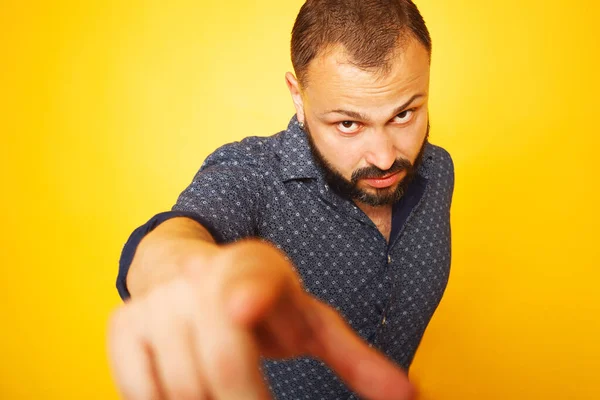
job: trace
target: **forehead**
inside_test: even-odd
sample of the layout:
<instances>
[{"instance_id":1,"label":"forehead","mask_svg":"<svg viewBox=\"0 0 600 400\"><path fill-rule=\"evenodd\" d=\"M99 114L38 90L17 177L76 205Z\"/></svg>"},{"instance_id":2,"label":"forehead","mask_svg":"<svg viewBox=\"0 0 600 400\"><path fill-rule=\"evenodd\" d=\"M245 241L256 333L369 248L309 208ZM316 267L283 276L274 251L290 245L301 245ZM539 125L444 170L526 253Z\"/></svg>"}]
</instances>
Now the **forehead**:
<instances>
[{"instance_id":1,"label":"forehead","mask_svg":"<svg viewBox=\"0 0 600 400\"><path fill-rule=\"evenodd\" d=\"M427 94L429 82L429 55L426 49L416 39L411 39L398 49L390 60L389 68L385 70L364 70L353 64L346 51L342 46L333 47L319 55L312 61L307 70L307 86L303 89L308 101L314 108L346 105L363 108L383 106L410 96L418 92Z\"/></svg>"}]
</instances>

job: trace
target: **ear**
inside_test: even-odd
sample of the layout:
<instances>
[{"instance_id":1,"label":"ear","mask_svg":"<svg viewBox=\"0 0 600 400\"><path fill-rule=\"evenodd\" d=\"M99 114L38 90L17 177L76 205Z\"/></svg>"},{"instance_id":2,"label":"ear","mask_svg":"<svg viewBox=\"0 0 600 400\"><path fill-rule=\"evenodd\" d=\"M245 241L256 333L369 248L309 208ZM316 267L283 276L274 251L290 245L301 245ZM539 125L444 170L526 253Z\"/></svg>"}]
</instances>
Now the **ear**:
<instances>
[{"instance_id":1,"label":"ear","mask_svg":"<svg viewBox=\"0 0 600 400\"><path fill-rule=\"evenodd\" d=\"M304 123L305 121L304 108L302 96L299 84L295 76L291 72L287 72L285 75L286 83L290 92L296 110L297 118L299 122Z\"/></svg>"}]
</instances>

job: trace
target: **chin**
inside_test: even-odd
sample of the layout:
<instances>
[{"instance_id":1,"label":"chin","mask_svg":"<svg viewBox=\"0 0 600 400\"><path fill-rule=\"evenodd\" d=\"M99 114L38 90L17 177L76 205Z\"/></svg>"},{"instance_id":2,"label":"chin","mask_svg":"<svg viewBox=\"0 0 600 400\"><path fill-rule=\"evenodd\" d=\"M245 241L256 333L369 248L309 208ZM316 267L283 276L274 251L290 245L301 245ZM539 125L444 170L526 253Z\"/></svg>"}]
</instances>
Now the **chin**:
<instances>
[{"instance_id":1,"label":"chin","mask_svg":"<svg viewBox=\"0 0 600 400\"><path fill-rule=\"evenodd\" d=\"M394 185L390 187L386 188L379 189L370 187L361 187L360 191L366 196L361 198L357 198L353 199L363 203L369 205L373 207L377 207L388 206L393 204L400 199L395 195L397 192L402 182L399 182ZM378 203L385 198L389 198L382 203ZM366 199L365 197L370 197L370 199Z\"/></svg>"},{"instance_id":2,"label":"chin","mask_svg":"<svg viewBox=\"0 0 600 400\"><path fill-rule=\"evenodd\" d=\"M366 190L362 190L363 192L364 193L370 196L381 197L392 195L396 190L398 186L394 186L394 187L379 189L370 188Z\"/></svg>"}]
</instances>

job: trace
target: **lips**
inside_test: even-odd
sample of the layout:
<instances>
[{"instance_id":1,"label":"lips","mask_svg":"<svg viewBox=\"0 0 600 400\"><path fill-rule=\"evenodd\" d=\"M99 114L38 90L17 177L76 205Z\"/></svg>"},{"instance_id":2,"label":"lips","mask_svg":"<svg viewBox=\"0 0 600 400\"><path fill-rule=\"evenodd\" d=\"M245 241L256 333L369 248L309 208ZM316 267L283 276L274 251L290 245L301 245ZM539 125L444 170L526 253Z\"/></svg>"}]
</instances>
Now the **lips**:
<instances>
[{"instance_id":1,"label":"lips","mask_svg":"<svg viewBox=\"0 0 600 400\"><path fill-rule=\"evenodd\" d=\"M365 178L364 181L370 186L378 189L387 188L397 183L405 173L405 171L401 171L396 173L379 178Z\"/></svg>"}]
</instances>

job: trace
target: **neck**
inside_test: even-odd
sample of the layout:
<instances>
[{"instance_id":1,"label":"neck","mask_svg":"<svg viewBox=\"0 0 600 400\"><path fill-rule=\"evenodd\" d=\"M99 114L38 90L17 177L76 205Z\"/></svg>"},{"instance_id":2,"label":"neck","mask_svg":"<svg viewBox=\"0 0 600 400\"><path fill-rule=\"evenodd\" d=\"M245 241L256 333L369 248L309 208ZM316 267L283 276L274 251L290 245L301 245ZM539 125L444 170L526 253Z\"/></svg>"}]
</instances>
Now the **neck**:
<instances>
[{"instance_id":1,"label":"neck","mask_svg":"<svg viewBox=\"0 0 600 400\"><path fill-rule=\"evenodd\" d=\"M357 201L353 201L371 220L377 227L380 232L385 238L388 242L391 230L391 223L392 205L377 206L373 206Z\"/></svg>"}]
</instances>

